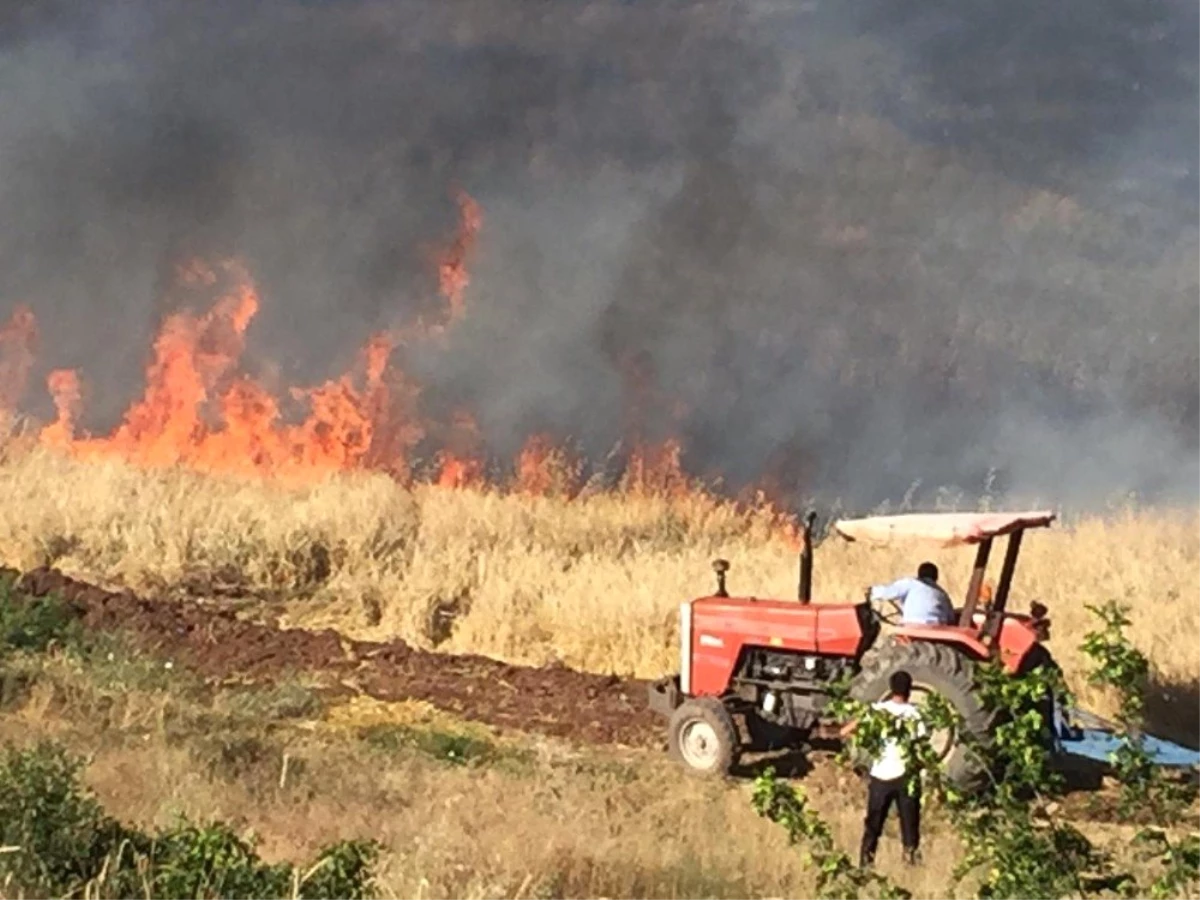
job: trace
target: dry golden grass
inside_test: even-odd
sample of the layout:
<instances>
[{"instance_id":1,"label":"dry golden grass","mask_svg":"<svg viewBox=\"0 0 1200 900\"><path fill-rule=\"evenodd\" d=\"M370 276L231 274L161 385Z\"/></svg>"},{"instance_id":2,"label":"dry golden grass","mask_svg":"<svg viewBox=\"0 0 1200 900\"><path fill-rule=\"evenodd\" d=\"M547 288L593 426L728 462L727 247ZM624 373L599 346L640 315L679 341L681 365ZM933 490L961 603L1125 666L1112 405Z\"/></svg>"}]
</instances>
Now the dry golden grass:
<instances>
[{"instance_id":1,"label":"dry golden grass","mask_svg":"<svg viewBox=\"0 0 1200 900\"><path fill-rule=\"evenodd\" d=\"M196 820L223 819L262 838L262 854L270 860L308 858L323 844L347 837L376 838L385 845L379 880L384 897L771 897L812 895L814 874L778 827L755 816L749 804L750 785L694 780L654 754L581 749L520 737L511 746L524 752L520 765L454 766L417 751L372 749L352 727L383 722L428 726L428 718L406 705L367 704L333 709L317 720L270 721L264 715L230 715L228 700L196 701L181 685L136 672L137 689L105 687L103 677L60 659L44 662L31 693L15 710L0 713L0 739L26 743L49 736L90 760L85 777L112 815L143 826L169 825L180 812ZM959 847L942 823L931 820L923 838L930 864L914 872L901 866L894 819L880 848L880 867L921 896L945 894L947 874ZM846 846L855 846L861 831L861 804L844 802L850 780L826 768L807 786ZM291 761L288 778L280 779L284 753ZM454 729L455 723L435 717L436 727Z\"/></svg>"},{"instance_id":2,"label":"dry golden grass","mask_svg":"<svg viewBox=\"0 0 1200 900\"><path fill-rule=\"evenodd\" d=\"M749 806L749 784L695 781L657 754L577 748L517 735L494 736L417 704L384 704L362 698L326 711L316 721L268 715L277 702L191 692L188 676L149 660L79 663L54 657L41 662L29 696L0 714L0 740L53 736L91 759L86 776L112 813L141 825L167 824L176 813L230 820L254 831L270 859L309 857L322 843L345 837L375 837L385 844L380 883L385 897L663 896L804 896L813 893L812 872L777 827L756 817ZM348 478L294 493L180 473L145 473L120 465L81 465L49 454L20 452L0 458L0 560L22 568L51 563L79 576L151 590L228 591L287 600L292 620L374 636L398 634L426 643L429 608L459 598L458 628L445 646L535 662L556 655L573 665L651 675L674 668L676 602L710 590L709 559L719 554L732 560L734 590L788 596L794 591L795 555L768 518L697 497L675 502L628 496L598 496L572 503L428 488L405 491L379 477ZM1054 647L1069 672L1081 665L1074 646L1088 625L1083 602L1123 596L1143 610L1133 631L1167 680L1196 685L1196 512L1126 511L1030 539L1016 595L1048 601L1057 620ZM408 749L372 750L357 729L382 723L463 732L493 741L513 762L458 768ZM856 598L863 584L912 569L917 557L902 548L873 551L831 540L818 549L816 592L827 599ZM914 872L899 865L895 818L881 848L880 867L919 896L945 896L960 848L944 822L929 815L923 839L927 864ZM857 847L863 804L861 786L832 766L818 766L802 782L844 848ZM953 591L963 589L970 553L936 553ZM1118 846L1130 836L1118 826L1086 826L1096 839Z\"/></svg>"},{"instance_id":3,"label":"dry golden grass","mask_svg":"<svg viewBox=\"0 0 1200 900\"><path fill-rule=\"evenodd\" d=\"M730 588L735 593L794 596L795 552L767 513L739 512L730 504L696 496L675 500L632 495L598 495L571 501L422 486L407 491L382 476L341 477L309 489L293 491L181 472L145 472L117 463L83 463L10 445L0 459L0 562L24 568L48 563L80 577L146 590L276 598L289 624L333 627L358 637L399 637L428 646L435 635L430 614L437 609L454 616L454 630L440 649L478 652L526 664L555 659L589 670L653 677L676 668L675 617L678 601L712 590L711 558L731 559ZM1055 628L1050 645L1088 706L1108 710L1078 677L1085 667L1076 645L1092 622L1083 604L1116 598L1134 606L1133 641L1147 652L1175 701L1155 713L1194 733L1200 664L1200 518L1195 510L1122 510L1031 535L1026 542L1013 593L1014 608L1039 598L1050 606ZM857 600L864 585L911 572L925 551L913 546L871 550L831 538L817 549L814 581L817 600ZM969 571L971 550L933 551L953 595L961 596Z\"/></svg>"}]
</instances>

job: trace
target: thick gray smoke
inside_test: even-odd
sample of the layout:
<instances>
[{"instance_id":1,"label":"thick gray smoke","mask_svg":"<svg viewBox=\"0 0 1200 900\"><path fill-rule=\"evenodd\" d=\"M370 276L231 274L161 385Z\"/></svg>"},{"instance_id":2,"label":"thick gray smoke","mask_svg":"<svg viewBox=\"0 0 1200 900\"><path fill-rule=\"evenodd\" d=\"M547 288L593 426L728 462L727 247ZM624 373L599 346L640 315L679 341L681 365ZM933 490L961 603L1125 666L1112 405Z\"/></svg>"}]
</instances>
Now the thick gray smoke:
<instances>
[{"instance_id":1,"label":"thick gray smoke","mask_svg":"<svg viewBox=\"0 0 1200 900\"><path fill-rule=\"evenodd\" d=\"M860 507L951 486L1085 506L1134 490L1149 499L1196 501L1198 477L1197 7L1184 0L881 0L742 3L629 1L190 2L79 2L0 3L0 311L27 301L42 323L41 368L79 366L92 389L85 426L105 430L135 394L173 266L188 256L238 254L250 262L265 299L250 335L250 358L294 384L343 372L369 331L408 318L435 294L428 248L453 229L456 185L480 201L485 218L464 322L451 332L449 350L411 353L430 411L473 409L495 453L509 454L536 428L576 439L598 458L630 427L629 375L642 378L636 427L649 437L682 433L691 470L738 485L766 476L791 492ZM48 410L36 380L27 407Z\"/></svg>"}]
</instances>

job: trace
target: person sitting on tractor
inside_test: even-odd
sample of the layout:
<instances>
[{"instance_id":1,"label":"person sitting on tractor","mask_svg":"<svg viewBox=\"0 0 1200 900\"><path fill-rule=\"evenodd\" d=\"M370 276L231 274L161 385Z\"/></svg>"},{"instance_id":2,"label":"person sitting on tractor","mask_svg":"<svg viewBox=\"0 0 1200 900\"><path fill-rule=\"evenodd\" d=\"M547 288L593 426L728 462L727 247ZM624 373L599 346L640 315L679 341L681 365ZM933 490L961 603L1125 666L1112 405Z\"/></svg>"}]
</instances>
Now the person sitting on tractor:
<instances>
[{"instance_id":1,"label":"person sitting on tractor","mask_svg":"<svg viewBox=\"0 0 1200 900\"><path fill-rule=\"evenodd\" d=\"M915 578L905 577L890 584L872 586L868 591L868 600L873 602L886 601L902 602L901 619L902 624L917 624L950 625L957 620L949 595L938 585L939 569L934 563L927 561L920 564Z\"/></svg>"}]
</instances>

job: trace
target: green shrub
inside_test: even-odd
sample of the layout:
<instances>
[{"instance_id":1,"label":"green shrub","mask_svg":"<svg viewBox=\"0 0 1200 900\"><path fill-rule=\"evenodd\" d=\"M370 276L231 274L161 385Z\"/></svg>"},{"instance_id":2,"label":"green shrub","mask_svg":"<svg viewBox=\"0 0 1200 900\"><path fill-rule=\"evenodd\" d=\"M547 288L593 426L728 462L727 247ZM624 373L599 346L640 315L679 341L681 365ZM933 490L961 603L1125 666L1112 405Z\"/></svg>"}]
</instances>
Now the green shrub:
<instances>
[{"instance_id":1,"label":"green shrub","mask_svg":"<svg viewBox=\"0 0 1200 900\"><path fill-rule=\"evenodd\" d=\"M78 644L84 630L78 618L67 604L54 595L39 598L26 596L17 592L9 581L0 581L0 658L13 650L44 652L51 644L66 645Z\"/></svg>"},{"instance_id":2,"label":"green shrub","mask_svg":"<svg viewBox=\"0 0 1200 900\"><path fill-rule=\"evenodd\" d=\"M96 799L78 789L80 763L52 744L44 743L25 751L8 746L0 763L0 844L13 849L0 857L0 880L10 880L29 894L64 896L75 894L103 869L108 854L127 840L141 838L131 834L106 815Z\"/></svg>"},{"instance_id":3,"label":"green shrub","mask_svg":"<svg viewBox=\"0 0 1200 900\"><path fill-rule=\"evenodd\" d=\"M230 827L220 822L198 825L185 820L153 836L125 827L107 815L95 798L78 784L80 762L50 743L27 749L6 748L0 767L0 841L8 851L0 855L0 884L26 894L42 896L109 898L147 896L162 898L307 898L330 897L365 898L373 895L373 870L380 848L372 841L344 841L323 849L312 863L299 869L287 863L269 864L260 859L253 844L239 837Z\"/></svg>"},{"instance_id":4,"label":"green shrub","mask_svg":"<svg viewBox=\"0 0 1200 900\"><path fill-rule=\"evenodd\" d=\"M344 898L348 900L365 900L373 895L374 879L373 870L378 858L379 844L368 841L341 841L319 853L316 862L306 870L300 884L299 897L314 900L322 898Z\"/></svg>"},{"instance_id":5,"label":"green shrub","mask_svg":"<svg viewBox=\"0 0 1200 900\"><path fill-rule=\"evenodd\" d=\"M150 852L150 875L147 879L150 895L163 898L208 897L285 897L291 894L291 867L286 864L266 865L258 859L252 844L239 838L226 824L218 823L201 827L182 820L174 829L159 835Z\"/></svg>"}]
</instances>

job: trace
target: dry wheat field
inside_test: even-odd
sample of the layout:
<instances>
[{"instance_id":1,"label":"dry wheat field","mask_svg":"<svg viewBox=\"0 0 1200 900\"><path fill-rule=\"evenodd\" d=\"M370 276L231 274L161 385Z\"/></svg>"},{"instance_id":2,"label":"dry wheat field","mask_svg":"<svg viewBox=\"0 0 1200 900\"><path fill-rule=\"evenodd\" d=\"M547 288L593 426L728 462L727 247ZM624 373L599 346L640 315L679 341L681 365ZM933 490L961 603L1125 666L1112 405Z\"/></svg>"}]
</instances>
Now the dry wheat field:
<instances>
[{"instance_id":1,"label":"dry wheat field","mask_svg":"<svg viewBox=\"0 0 1200 900\"><path fill-rule=\"evenodd\" d=\"M0 462L0 562L24 570L47 564L84 579L152 594L236 596L281 611L285 626L328 627L357 638L403 640L448 652L471 652L536 666L557 660L574 669L652 678L674 670L677 642L674 619L679 600L711 591L710 561L719 555L731 561L730 587L738 594L792 597L796 571L795 547L773 511L754 511L699 493L669 498L617 492L570 500L506 494L498 490L399 486L381 474L341 475L302 490L180 471L146 471L117 461L77 462L45 450L12 446ZM1159 681L1174 688L1180 728L1194 730L1196 685L1200 678L1200 521L1195 510L1126 508L1088 517L1071 516L1027 540L1014 587L1013 604L1042 600L1052 611L1051 645L1084 703L1106 713L1105 703L1078 676L1084 665L1076 646L1092 623L1084 605L1113 598L1133 607L1132 639L1151 658ZM863 586L909 573L919 561L920 548L865 549L830 537L816 548L815 600L858 599ZM969 573L970 551L934 551L952 595L961 595Z\"/></svg>"},{"instance_id":2,"label":"dry wheat field","mask_svg":"<svg viewBox=\"0 0 1200 900\"><path fill-rule=\"evenodd\" d=\"M141 469L120 461L80 461L17 438L4 443L0 463L0 562L21 570L50 565L82 579L190 604L217 597L249 616L280 616L284 625L332 629L358 638L397 638L444 653L473 652L524 664L561 663L593 672L650 677L674 670L678 600L710 591L712 557L731 559L730 587L737 593L792 595L797 548L775 511L744 508L699 492L667 497L626 491L566 499L490 490L400 485L380 474L345 474L301 489L186 471ZM114 814L141 823L168 823L177 813L230 820L259 836L268 859L298 859L326 841L358 834L383 841L379 886L384 896L804 896L814 875L776 827L753 816L744 786L699 782L684 776L659 754L588 746L466 726L423 704L355 698L326 710L279 712L307 696L303 675L265 695L197 702L185 672L166 672L154 661L114 662L112 673L81 670L68 659L49 659L25 704L0 716L0 739L51 736L90 758L86 779ZM1084 604L1117 597L1134 607L1132 638L1152 659L1164 695L1152 713L1162 732L1194 739L1196 728L1199 520L1195 510L1122 508L1101 516L1073 517L1027 541L1012 602L1046 601L1054 622L1051 645L1087 706L1107 713L1109 701L1086 686L1077 645L1091 623ZM863 585L909 571L918 560L909 549L866 550L831 537L816 548L815 591L818 601L857 598ZM461 767L371 745L371 728L414 728L477 735L495 749L489 765ZM926 865L915 873L901 868L894 840L884 842L879 865L919 896L946 895L949 873L960 853L957 838L934 816L925 829ZM854 846L861 827L857 790L848 775L822 765L802 781L844 846ZM935 553L952 593L964 589L970 551ZM1129 839L1122 826L1093 823L1088 832L1101 847Z\"/></svg>"}]
</instances>

